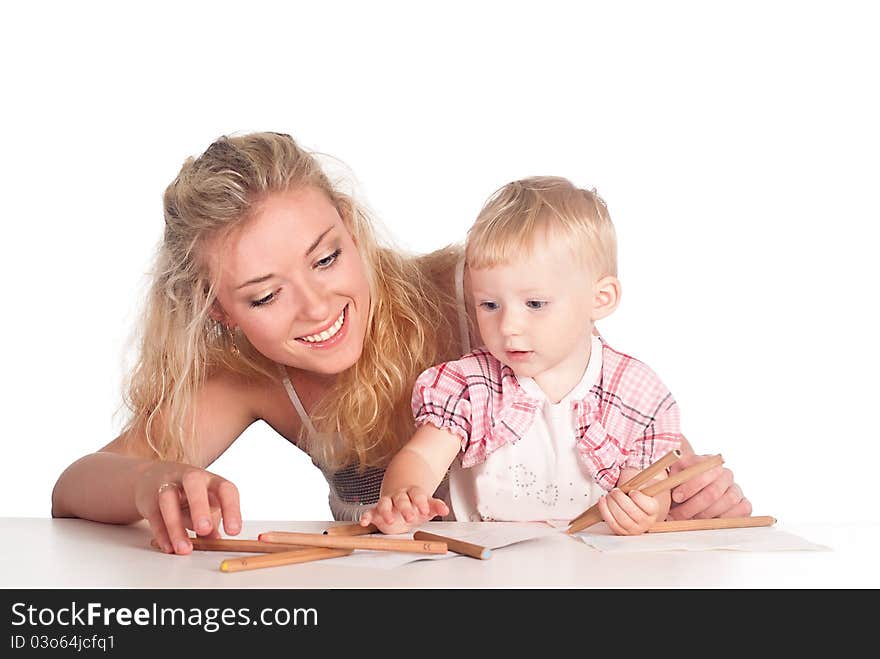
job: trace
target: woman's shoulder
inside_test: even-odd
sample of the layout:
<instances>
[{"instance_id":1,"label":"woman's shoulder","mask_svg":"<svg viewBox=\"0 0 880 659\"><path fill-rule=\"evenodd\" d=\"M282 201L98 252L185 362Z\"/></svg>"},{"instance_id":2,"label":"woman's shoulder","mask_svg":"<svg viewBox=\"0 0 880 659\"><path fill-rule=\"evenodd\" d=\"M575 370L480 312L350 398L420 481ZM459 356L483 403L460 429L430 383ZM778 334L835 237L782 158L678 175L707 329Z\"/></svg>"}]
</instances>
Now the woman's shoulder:
<instances>
[{"instance_id":1,"label":"woman's shoulder","mask_svg":"<svg viewBox=\"0 0 880 659\"><path fill-rule=\"evenodd\" d=\"M281 373L276 377L254 374L244 374L228 370L217 370L209 375L205 385L205 391L211 407L219 405L238 409L242 414L255 420L262 420L288 440L295 444L299 436L301 422L297 413L281 379ZM309 405L318 394L302 383L296 382L295 387L304 404Z\"/></svg>"}]
</instances>

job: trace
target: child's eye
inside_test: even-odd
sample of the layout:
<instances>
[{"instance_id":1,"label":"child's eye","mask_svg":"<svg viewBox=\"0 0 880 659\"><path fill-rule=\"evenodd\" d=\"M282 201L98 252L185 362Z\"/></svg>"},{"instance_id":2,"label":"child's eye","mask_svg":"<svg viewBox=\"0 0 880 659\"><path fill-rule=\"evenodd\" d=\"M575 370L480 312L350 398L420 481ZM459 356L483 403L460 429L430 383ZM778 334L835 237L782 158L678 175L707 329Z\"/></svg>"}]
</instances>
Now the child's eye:
<instances>
[{"instance_id":1,"label":"child's eye","mask_svg":"<svg viewBox=\"0 0 880 659\"><path fill-rule=\"evenodd\" d=\"M277 293L281 290L273 292L261 298L250 302L250 306L255 308L265 306L272 303L277 297Z\"/></svg>"},{"instance_id":2,"label":"child's eye","mask_svg":"<svg viewBox=\"0 0 880 659\"><path fill-rule=\"evenodd\" d=\"M533 309L535 310L543 308L547 305L547 301L539 300L526 300L526 305L529 309Z\"/></svg>"},{"instance_id":3,"label":"child's eye","mask_svg":"<svg viewBox=\"0 0 880 659\"><path fill-rule=\"evenodd\" d=\"M316 267L323 269L328 268L333 265L341 253L341 248L338 248L333 252L329 255L321 259L316 262Z\"/></svg>"},{"instance_id":4,"label":"child's eye","mask_svg":"<svg viewBox=\"0 0 880 659\"><path fill-rule=\"evenodd\" d=\"M496 302L488 301L484 301L479 304L480 307L488 311L492 311L497 310L499 306Z\"/></svg>"}]
</instances>

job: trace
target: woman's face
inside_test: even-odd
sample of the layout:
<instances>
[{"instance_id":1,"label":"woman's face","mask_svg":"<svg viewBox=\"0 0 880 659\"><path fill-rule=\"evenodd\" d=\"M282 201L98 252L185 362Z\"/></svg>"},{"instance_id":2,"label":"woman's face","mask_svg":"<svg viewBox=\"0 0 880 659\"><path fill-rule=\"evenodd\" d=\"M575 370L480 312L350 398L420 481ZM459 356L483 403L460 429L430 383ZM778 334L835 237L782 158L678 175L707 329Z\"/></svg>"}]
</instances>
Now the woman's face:
<instances>
[{"instance_id":1,"label":"woman's face","mask_svg":"<svg viewBox=\"0 0 880 659\"><path fill-rule=\"evenodd\" d=\"M209 244L207 254L212 274L216 277L218 307L214 316L228 326L239 327L258 351L275 362L320 374L336 374L353 365L361 354L370 304L369 287L360 254L336 208L322 191L309 187L272 195L259 205L253 217L242 229Z\"/></svg>"}]
</instances>

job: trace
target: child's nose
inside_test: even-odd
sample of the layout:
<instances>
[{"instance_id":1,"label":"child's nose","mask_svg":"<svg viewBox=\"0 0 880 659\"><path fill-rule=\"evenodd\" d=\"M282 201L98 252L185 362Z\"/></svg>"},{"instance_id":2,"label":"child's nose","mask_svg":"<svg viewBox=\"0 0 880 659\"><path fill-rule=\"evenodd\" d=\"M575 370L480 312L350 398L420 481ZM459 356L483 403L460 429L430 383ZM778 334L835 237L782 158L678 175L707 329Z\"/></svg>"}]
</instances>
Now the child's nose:
<instances>
[{"instance_id":1,"label":"child's nose","mask_svg":"<svg viewBox=\"0 0 880 659\"><path fill-rule=\"evenodd\" d=\"M515 312L508 310L502 312L502 316L500 326L502 334L506 336L514 336L521 333L521 324L519 316Z\"/></svg>"}]
</instances>

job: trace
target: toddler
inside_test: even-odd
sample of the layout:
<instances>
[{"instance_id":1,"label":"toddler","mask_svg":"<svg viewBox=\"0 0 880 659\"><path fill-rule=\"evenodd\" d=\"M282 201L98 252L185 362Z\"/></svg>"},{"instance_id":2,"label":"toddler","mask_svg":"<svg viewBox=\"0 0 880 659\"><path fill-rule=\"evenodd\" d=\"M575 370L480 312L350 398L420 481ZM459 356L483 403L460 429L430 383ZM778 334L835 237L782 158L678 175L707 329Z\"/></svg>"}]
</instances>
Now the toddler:
<instances>
[{"instance_id":1,"label":"toddler","mask_svg":"<svg viewBox=\"0 0 880 659\"><path fill-rule=\"evenodd\" d=\"M679 407L663 383L645 364L610 347L596 332L593 325L616 310L621 290L617 276L615 231L602 198L559 177L533 177L505 185L488 200L468 234L465 252L469 289L483 346L455 361L439 364L422 373L415 383L412 402L417 431L386 468L379 503L361 516L361 525L375 524L384 533L403 533L440 514L461 521L509 521L570 520L597 502L603 518L615 534L639 534L666 517L670 504L669 491L651 498L636 489L626 494L615 488L680 444ZM432 495L449 472L449 504Z\"/></svg>"}]
</instances>

